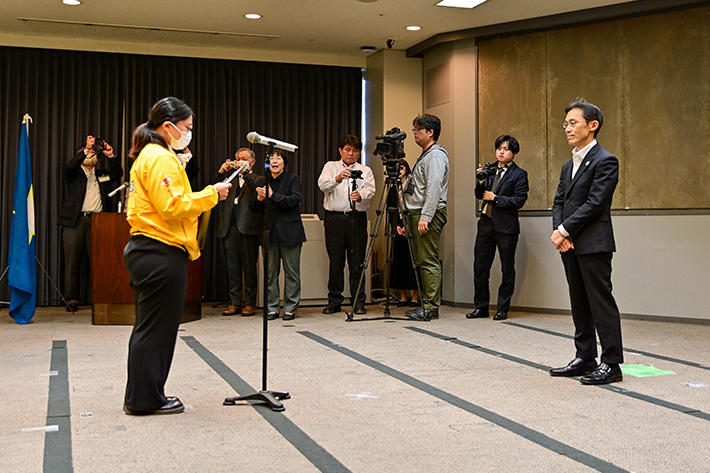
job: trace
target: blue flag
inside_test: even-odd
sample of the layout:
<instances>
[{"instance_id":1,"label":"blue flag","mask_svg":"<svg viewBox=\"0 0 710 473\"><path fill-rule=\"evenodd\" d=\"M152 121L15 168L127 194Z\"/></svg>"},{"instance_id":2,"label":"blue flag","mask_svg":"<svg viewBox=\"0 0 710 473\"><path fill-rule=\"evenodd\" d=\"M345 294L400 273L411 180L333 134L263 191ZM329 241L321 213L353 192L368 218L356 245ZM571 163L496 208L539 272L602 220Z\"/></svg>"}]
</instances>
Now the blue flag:
<instances>
[{"instance_id":1,"label":"blue flag","mask_svg":"<svg viewBox=\"0 0 710 473\"><path fill-rule=\"evenodd\" d=\"M11 317L19 324L28 324L35 314L37 290L34 212L34 201L28 135L30 117L26 114L23 121L19 148L15 187L15 192L8 260L9 267L8 282L11 289L10 307L9 312Z\"/></svg>"}]
</instances>

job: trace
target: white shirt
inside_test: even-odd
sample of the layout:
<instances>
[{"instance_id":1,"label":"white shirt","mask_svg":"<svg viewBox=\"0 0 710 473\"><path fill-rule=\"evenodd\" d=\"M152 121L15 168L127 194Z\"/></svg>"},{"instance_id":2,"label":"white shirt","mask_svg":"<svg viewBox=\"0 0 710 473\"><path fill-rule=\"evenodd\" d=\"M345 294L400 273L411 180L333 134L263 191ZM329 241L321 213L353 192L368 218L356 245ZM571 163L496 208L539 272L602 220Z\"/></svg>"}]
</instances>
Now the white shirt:
<instances>
[{"instance_id":1,"label":"white shirt","mask_svg":"<svg viewBox=\"0 0 710 473\"><path fill-rule=\"evenodd\" d=\"M597 145L597 140L595 139L581 149L577 151L573 150L572 161L573 159L572 179L575 176L584 159L593 146ZM569 237L569 233L565 229L561 223L558 229L563 236Z\"/></svg>"},{"instance_id":2,"label":"white shirt","mask_svg":"<svg viewBox=\"0 0 710 473\"><path fill-rule=\"evenodd\" d=\"M343 179L339 184L335 179L341 172L347 168L353 170L361 170L363 175L362 179L356 179L357 189L363 199L355 204L355 210L365 212L369 209L369 202L376 192L374 177L371 168L356 162L348 167L342 160L337 161L330 161L325 164L318 180L318 186L325 193L323 206L327 211L346 212L351 212L351 203L350 194L352 191L352 179Z\"/></svg>"},{"instance_id":3,"label":"white shirt","mask_svg":"<svg viewBox=\"0 0 710 473\"><path fill-rule=\"evenodd\" d=\"M81 168L85 172L87 179L87 184L85 196L82 206L81 212L92 212L90 213L103 212L99 183L95 173L95 166L90 169L90 170L82 165Z\"/></svg>"},{"instance_id":4,"label":"white shirt","mask_svg":"<svg viewBox=\"0 0 710 473\"><path fill-rule=\"evenodd\" d=\"M586 156L593 146L597 144L596 138L587 145L581 149L577 151L573 151L572 159L573 161L572 177L573 179L582 162Z\"/></svg>"}]
</instances>

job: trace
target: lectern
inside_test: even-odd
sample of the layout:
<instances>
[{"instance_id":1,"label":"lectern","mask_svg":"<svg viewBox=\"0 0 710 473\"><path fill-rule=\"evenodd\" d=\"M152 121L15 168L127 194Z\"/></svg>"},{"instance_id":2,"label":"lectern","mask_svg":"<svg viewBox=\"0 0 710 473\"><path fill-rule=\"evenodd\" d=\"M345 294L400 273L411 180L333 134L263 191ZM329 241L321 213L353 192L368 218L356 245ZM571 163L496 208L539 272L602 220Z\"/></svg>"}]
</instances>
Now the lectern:
<instances>
[{"instance_id":1,"label":"lectern","mask_svg":"<svg viewBox=\"0 0 710 473\"><path fill-rule=\"evenodd\" d=\"M130 286L128 272L123 261L123 251L130 238L130 227L124 213L107 213L92 213L91 248L91 277L92 325L133 325L135 320L135 311L133 290ZM203 258L188 263L188 283L185 308L181 323L200 319L203 290Z\"/></svg>"}]
</instances>

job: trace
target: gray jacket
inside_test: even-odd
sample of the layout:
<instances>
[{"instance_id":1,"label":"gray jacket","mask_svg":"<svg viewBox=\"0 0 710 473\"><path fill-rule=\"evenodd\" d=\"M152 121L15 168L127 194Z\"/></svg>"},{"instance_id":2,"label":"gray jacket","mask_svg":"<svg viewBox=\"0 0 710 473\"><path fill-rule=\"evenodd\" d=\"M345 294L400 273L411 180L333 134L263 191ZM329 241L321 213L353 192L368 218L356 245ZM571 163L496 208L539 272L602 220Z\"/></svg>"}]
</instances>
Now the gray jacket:
<instances>
[{"instance_id":1,"label":"gray jacket","mask_svg":"<svg viewBox=\"0 0 710 473\"><path fill-rule=\"evenodd\" d=\"M431 222L437 210L446 207L449 172L448 152L439 144L434 144L419 157L412 170L411 179L407 180L413 187L413 193L404 193L404 200L408 210L421 210L421 220Z\"/></svg>"}]
</instances>

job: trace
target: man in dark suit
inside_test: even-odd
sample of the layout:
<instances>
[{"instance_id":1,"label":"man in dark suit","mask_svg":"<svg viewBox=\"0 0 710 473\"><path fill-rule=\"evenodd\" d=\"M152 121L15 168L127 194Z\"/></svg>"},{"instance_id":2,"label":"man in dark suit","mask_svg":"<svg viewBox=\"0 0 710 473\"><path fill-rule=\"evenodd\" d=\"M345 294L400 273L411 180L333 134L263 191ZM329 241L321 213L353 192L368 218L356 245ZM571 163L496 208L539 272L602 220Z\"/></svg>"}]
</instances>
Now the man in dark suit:
<instances>
[{"instance_id":1,"label":"man in dark suit","mask_svg":"<svg viewBox=\"0 0 710 473\"><path fill-rule=\"evenodd\" d=\"M469 318L487 318L489 314L490 293L489 288L490 270L494 260L496 248L498 249L502 270L502 281L498 291L497 310L493 320L506 320L515 286L515 254L520 230L518 211L527 201L529 186L527 172L512 162L520 149L518 141L513 136L503 135L496 139L495 146L498 166L495 174L478 180L475 190L476 197L483 201L474 250L474 296L475 310L465 316ZM479 166L478 173L484 168Z\"/></svg>"},{"instance_id":2,"label":"man in dark suit","mask_svg":"<svg viewBox=\"0 0 710 473\"><path fill-rule=\"evenodd\" d=\"M67 197L61 207L58 225L62 226L66 289L65 296L67 311L76 312L80 301L80 278L81 268L84 257L89 257L91 244L91 214L99 212L116 212L117 199L110 199L107 194L114 189L123 175L123 170L120 159L115 155L112 147L104 140L97 141L93 134L89 134L86 139L86 144L65 165L65 178L67 182Z\"/></svg>"},{"instance_id":3,"label":"man in dark suit","mask_svg":"<svg viewBox=\"0 0 710 473\"><path fill-rule=\"evenodd\" d=\"M612 292L611 275L612 253L616 250L611 219L611 207L613 194L619 179L619 164L617 158L601 147L595 139L603 123L603 116L599 108L582 100L567 106L564 126L569 144L575 147L572 158L563 164L560 179L553 206L553 232L550 240L561 253L569 288L572 313L575 329L576 356L567 366L549 370L552 376L572 376L587 375L580 378L583 384L597 385L622 381L623 377L619 364L623 363L623 353L619 311ZM595 328L602 346L601 363L596 364L597 350Z\"/></svg>"},{"instance_id":4,"label":"man in dark suit","mask_svg":"<svg viewBox=\"0 0 710 473\"><path fill-rule=\"evenodd\" d=\"M217 236L222 239L223 250L226 257L230 304L222 315L229 316L239 314L243 316L250 316L255 314L258 281L257 277L258 235L263 225L262 215L253 213L249 208L257 180L264 178L251 172L255 161L254 152L247 148L242 148L237 151L234 161L226 160L215 177L214 182L221 182L244 164L248 165L238 177L234 178L227 199L218 203L218 215Z\"/></svg>"}]
</instances>

